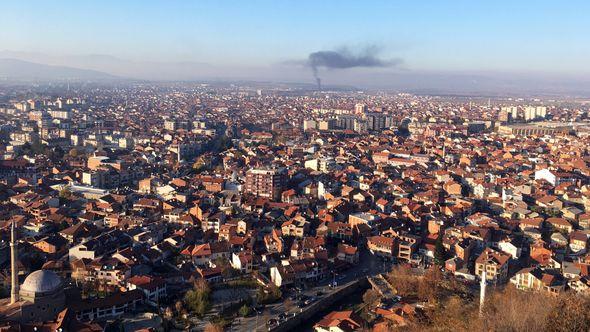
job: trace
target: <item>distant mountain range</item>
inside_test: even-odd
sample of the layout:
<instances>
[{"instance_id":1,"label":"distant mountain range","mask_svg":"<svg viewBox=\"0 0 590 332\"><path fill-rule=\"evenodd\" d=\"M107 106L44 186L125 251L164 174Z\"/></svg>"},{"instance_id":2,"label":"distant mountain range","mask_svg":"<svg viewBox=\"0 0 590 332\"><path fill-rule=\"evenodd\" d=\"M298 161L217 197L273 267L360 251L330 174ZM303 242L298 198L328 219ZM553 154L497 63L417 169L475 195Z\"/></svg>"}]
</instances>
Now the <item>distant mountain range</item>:
<instances>
[{"instance_id":1,"label":"distant mountain range","mask_svg":"<svg viewBox=\"0 0 590 332\"><path fill-rule=\"evenodd\" d=\"M7 58L2 58L0 61L0 78L4 79L21 81L22 80L62 80L66 79L81 80L106 80L117 79L117 76L94 70L82 69L64 66L58 66L42 64L15 59Z\"/></svg>"},{"instance_id":2,"label":"distant mountain range","mask_svg":"<svg viewBox=\"0 0 590 332\"><path fill-rule=\"evenodd\" d=\"M4 50L0 52L0 59L16 59L33 63L55 66L60 66L95 71L105 73L123 78L145 80L191 80L216 77L220 71L220 68L215 68L205 63L187 61L167 62L129 60L109 55L99 54L73 55L54 55L31 52L21 52Z\"/></svg>"},{"instance_id":3,"label":"distant mountain range","mask_svg":"<svg viewBox=\"0 0 590 332\"><path fill-rule=\"evenodd\" d=\"M179 81L220 81L224 82L251 81L293 84L305 83L313 88L316 82L309 68L281 63L272 63L257 66L217 65L191 61L174 61L170 62L139 60L130 60L102 54L72 55L51 55L42 53L9 51L0 51L0 80L30 81L71 80L126 80ZM581 96L590 98L590 80L583 74L569 75L545 74L539 73L452 71L428 71L413 69L363 69L356 68L348 70L325 70L320 73L325 87L352 87L375 89L383 89L425 94L448 94L485 96L508 95Z\"/></svg>"}]
</instances>

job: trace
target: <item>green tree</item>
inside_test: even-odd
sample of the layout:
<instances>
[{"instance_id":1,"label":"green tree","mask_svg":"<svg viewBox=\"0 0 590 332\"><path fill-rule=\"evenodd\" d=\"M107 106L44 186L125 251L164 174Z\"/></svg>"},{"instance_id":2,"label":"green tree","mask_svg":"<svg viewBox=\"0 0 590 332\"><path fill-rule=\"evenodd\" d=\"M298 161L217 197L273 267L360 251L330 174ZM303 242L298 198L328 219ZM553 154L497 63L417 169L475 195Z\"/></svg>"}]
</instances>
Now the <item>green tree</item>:
<instances>
[{"instance_id":1,"label":"green tree","mask_svg":"<svg viewBox=\"0 0 590 332\"><path fill-rule=\"evenodd\" d=\"M273 303L277 301L282 298L282 293L276 285L272 284L271 285L265 288L263 287L259 288L257 292L257 302L261 304L264 304Z\"/></svg>"},{"instance_id":2,"label":"green tree","mask_svg":"<svg viewBox=\"0 0 590 332\"><path fill-rule=\"evenodd\" d=\"M45 154L47 146L43 144L39 141L38 140L32 143L27 142L21 146L21 150L23 155L36 155Z\"/></svg>"},{"instance_id":3,"label":"green tree","mask_svg":"<svg viewBox=\"0 0 590 332\"><path fill-rule=\"evenodd\" d=\"M185 294L184 301L186 307L192 312L201 317L209 310L210 306L209 300L208 296L195 290L190 290Z\"/></svg>"},{"instance_id":4,"label":"green tree","mask_svg":"<svg viewBox=\"0 0 590 332\"><path fill-rule=\"evenodd\" d=\"M434 260L435 264L440 266L444 266L446 259L447 256L446 251L443 245L443 234L442 230L441 230L435 244Z\"/></svg>"},{"instance_id":5,"label":"green tree","mask_svg":"<svg viewBox=\"0 0 590 332\"><path fill-rule=\"evenodd\" d=\"M193 170L197 173L199 173L207 169L207 163L203 157L199 157L193 164L192 166Z\"/></svg>"},{"instance_id":6,"label":"green tree","mask_svg":"<svg viewBox=\"0 0 590 332\"><path fill-rule=\"evenodd\" d=\"M60 190L59 194L59 198L66 200L70 199L72 195L72 193L69 189L64 187L64 188Z\"/></svg>"},{"instance_id":7,"label":"green tree","mask_svg":"<svg viewBox=\"0 0 590 332\"><path fill-rule=\"evenodd\" d=\"M185 307L189 309L192 312L201 317L209 310L211 306L210 299L210 293L211 291L209 285L203 279L199 279L195 282L194 289L189 291L185 294L184 301Z\"/></svg>"},{"instance_id":8,"label":"green tree","mask_svg":"<svg viewBox=\"0 0 590 332\"><path fill-rule=\"evenodd\" d=\"M239 310L239 314L243 317L247 317L251 312L251 308L247 305L245 304L241 306Z\"/></svg>"},{"instance_id":9,"label":"green tree","mask_svg":"<svg viewBox=\"0 0 590 332\"><path fill-rule=\"evenodd\" d=\"M202 278L199 278L194 281L193 289L201 293L209 295L211 291L211 289L209 285L206 280Z\"/></svg>"},{"instance_id":10,"label":"green tree","mask_svg":"<svg viewBox=\"0 0 590 332\"><path fill-rule=\"evenodd\" d=\"M215 265L221 269L222 276L225 278L231 278L236 276L240 274L240 272L232 267L229 260L227 258L223 257L218 257L213 261Z\"/></svg>"},{"instance_id":11,"label":"green tree","mask_svg":"<svg viewBox=\"0 0 590 332\"><path fill-rule=\"evenodd\" d=\"M52 149L47 149L45 155L50 159L54 161L63 159L65 153L61 147L58 146Z\"/></svg>"}]
</instances>

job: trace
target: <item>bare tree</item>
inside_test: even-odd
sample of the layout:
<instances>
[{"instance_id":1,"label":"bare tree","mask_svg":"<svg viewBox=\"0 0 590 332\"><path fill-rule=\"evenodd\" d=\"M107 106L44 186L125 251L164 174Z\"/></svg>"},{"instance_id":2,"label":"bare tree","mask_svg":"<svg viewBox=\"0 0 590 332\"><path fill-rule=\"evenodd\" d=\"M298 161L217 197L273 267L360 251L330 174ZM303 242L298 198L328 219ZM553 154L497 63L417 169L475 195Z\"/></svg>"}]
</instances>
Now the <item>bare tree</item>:
<instances>
[{"instance_id":1,"label":"bare tree","mask_svg":"<svg viewBox=\"0 0 590 332\"><path fill-rule=\"evenodd\" d=\"M208 323L205 327L204 331L207 332L224 332L223 327L218 324L216 324Z\"/></svg>"},{"instance_id":2,"label":"bare tree","mask_svg":"<svg viewBox=\"0 0 590 332\"><path fill-rule=\"evenodd\" d=\"M375 308L379 303L381 299L381 295L375 290L373 289L368 289L363 295L363 303L365 304L365 308L369 311Z\"/></svg>"},{"instance_id":3,"label":"bare tree","mask_svg":"<svg viewBox=\"0 0 590 332\"><path fill-rule=\"evenodd\" d=\"M590 305L590 300L586 297L579 296L574 294L570 295L560 296L555 305L546 317L546 324L545 329L548 331L590 331L590 313L588 309Z\"/></svg>"}]
</instances>

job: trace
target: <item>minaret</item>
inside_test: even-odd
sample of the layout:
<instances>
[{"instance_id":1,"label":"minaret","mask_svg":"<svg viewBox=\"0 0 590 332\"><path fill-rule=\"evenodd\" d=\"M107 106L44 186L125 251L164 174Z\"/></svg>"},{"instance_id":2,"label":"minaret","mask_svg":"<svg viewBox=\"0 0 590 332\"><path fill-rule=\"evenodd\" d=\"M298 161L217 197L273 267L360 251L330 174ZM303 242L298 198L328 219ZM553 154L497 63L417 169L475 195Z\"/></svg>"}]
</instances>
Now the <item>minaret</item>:
<instances>
[{"instance_id":1,"label":"minaret","mask_svg":"<svg viewBox=\"0 0 590 332\"><path fill-rule=\"evenodd\" d=\"M15 222L13 220L11 227L11 242L10 240L11 255L11 303L16 303L19 299L19 289L18 278L17 255L17 239Z\"/></svg>"},{"instance_id":2,"label":"minaret","mask_svg":"<svg viewBox=\"0 0 590 332\"><path fill-rule=\"evenodd\" d=\"M485 295L487 280L486 266L484 264L483 268L480 285L480 298L479 313L481 317L483 314L484 305L485 301Z\"/></svg>"}]
</instances>

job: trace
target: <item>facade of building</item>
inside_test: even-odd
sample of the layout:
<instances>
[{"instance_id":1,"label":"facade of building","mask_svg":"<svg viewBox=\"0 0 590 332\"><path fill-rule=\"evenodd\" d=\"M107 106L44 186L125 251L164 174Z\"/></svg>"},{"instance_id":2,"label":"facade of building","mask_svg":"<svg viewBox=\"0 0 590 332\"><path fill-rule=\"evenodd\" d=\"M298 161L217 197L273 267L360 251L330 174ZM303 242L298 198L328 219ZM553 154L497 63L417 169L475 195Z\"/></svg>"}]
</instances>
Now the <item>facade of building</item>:
<instances>
[{"instance_id":1,"label":"facade of building","mask_svg":"<svg viewBox=\"0 0 590 332\"><path fill-rule=\"evenodd\" d=\"M275 200L279 200L285 185L286 173L284 169L251 169L246 172L246 182L244 188L245 192L261 197L266 197Z\"/></svg>"}]
</instances>

